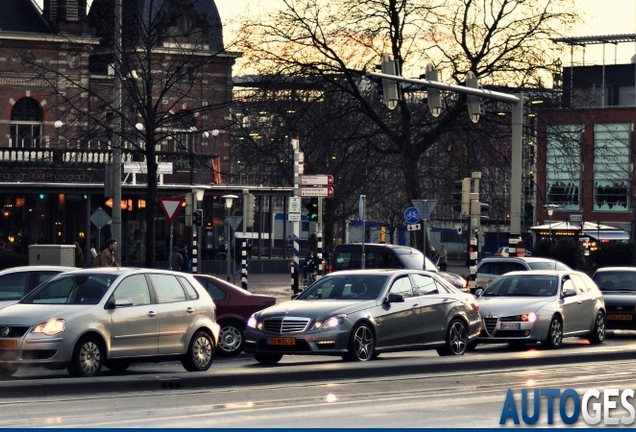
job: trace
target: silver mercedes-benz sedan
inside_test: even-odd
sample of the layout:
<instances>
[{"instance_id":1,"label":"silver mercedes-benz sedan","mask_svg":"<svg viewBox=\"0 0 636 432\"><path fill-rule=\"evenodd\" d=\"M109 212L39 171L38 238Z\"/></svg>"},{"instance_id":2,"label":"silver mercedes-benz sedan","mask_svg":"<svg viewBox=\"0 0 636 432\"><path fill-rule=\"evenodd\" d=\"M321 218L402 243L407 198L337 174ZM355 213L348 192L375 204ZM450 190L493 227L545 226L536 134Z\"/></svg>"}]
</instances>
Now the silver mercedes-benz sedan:
<instances>
[{"instance_id":1,"label":"silver mercedes-benz sedan","mask_svg":"<svg viewBox=\"0 0 636 432\"><path fill-rule=\"evenodd\" d=\"M418 349L436 349L440 355L463 355L480 331L481 322L474 296L459 291L436 273L420 270L373 270L340 271L324 276L293 300L269 307L252 315L248 321L245 336L245 351L254 355L257 361L264 364L276 364L285 354L302 355L337 355L349 360L364 361L377 357L380 353Z\"/></svg>"},{"instance_id":2,"label":"silver mercedes-benz sedan","mask_svg":"<svg viewBox=\"0 0 636 432\"><path fill-rule=\"evenodd\" d=\"M476 293L483 321L482 331L478 339L478 343L489 343L506 342L511 343L540 342L549 348L558 348L565 337L587 337L591 344L599 344L604 341L606 329L606 311L602 293L592 279L586 274L578 271L532 270L512 272L499 276L484 290L478 289Z\"/></svg>"},{"instance_id":3,"label":"silver mercedes-benz sedan","mask_svg":"<svg viewBox=\"0 0 636 432\"><path fill-rule=\"evenodd\" d=\"M215 308L211 297L191 275L166 270L99 267L62 273L46 281L17 302L0 310L0 376L10 376L23 366L42 366L54 369L66 367L73 376L93 376L99 374L104 365L114 371L123 371L136 361L153 361L179 358L187 371L205 371L211 366L218 340L219 328L215 321Z\"/></svg>"}]
</instances>

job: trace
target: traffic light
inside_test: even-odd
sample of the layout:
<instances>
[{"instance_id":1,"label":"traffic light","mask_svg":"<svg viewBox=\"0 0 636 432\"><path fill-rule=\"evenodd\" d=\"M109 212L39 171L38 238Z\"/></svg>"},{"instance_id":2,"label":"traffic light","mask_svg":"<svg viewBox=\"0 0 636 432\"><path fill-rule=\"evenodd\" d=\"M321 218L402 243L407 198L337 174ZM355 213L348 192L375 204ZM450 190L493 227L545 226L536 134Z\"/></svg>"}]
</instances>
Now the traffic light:
<instances>
[{"instance_id":1,"label":"traffic light","mask_svg":"<svg viewBox=\"0 0 636 432\"><path fill-rule=\"evenodd\" d=\"M431 113L434 117L438 117L441 113L442 110L441 93L440 89L429 87L427 87L427 95L428 105ZM429 81L438 81L438 72L430 63L427 67L425 77Z\"/></svg>"},{"instance_id":2,"label":"traffic light","mask_svg":"<svg viewBox=\"0 0 636 432\"><path fill-rule=\"evenodd\" d=\"M473 228L476 229L482 224L488 223L490 219L488 215L482 215L482 213L489 211L489 204L480 202L478 198L471 200L471 218L473 221ZM478 194L474 194L478 196Z\"/></svg>"},{"instance_id":3,"label":"traffic light","mask_svg":"<svg viewBox=\"0 0 636 432\"><path fill-rule=\"evenodd\" d=\"M397 101L400 99L398 87L398 83L396 80L388 79L382 79L383 101L388 108L392 110L397 107ZM392 56L388 54L382 54L381 70L381 74L398 76L398 68L395 60L393 60Z\"/></svg>"},{"instance_id":4,"label":"traffic light","mask_svg":"<svg viewBox=\"0 0 636 432\"><path fill-rule=\"evenodd\" d=\"M193 211L192 215L192 219L193 225L198 226L202 226L203 224L203 211L202 209L198 209Z\"/></svg>"},{"instance_id":5,"label":"traffic light","mask_svg":"<svg viewBox=\"0 0 636 432\"><path fill-rule=\"evenodd\" d=\"M453 198L455 201L459 201L459 203L453 205L453 210L460 212L461 216L470 216L470 204L471 182L471 178L466 178L453 182L453 188L461 192L453 192Z\"/></svg>"},{"instance_id":6,"label":"traffic light","mask_svg":"<svg viewBox=\"0 0 636 432\"><path fill-rule=\"evenodd\" d=\"M316 198L310 198L310 199L305 205L305 207L307 211L307 217L309 221L318 221L318 199Z\"/></svg>"},{"instance_id":7,"label":"traffic light","mask_svg":"<svg viewBox=\"0 0 636 432\"><path fill-rule=\"evenodd\" d=\"M468 94L467 99L468 110L470 119L473 123L477 123L482 113L482 101L483 101L481 97ZM478 78L472 73L474 72L468 71L466 79L466 87L478 89L479 87Z\"/></svg>"},{"instance_id":8,"label":"traffic light","mask_svg":"<svg viewBox=\"0 0 636 432\"><path fill-rule=\"evenodd\" d=\"M244 206L243 211L245 227L251 227L254 225L255 217L255 199L254 195L244 191L243 196L244 201L243 202Z\"/></svg>"}]
</instances>

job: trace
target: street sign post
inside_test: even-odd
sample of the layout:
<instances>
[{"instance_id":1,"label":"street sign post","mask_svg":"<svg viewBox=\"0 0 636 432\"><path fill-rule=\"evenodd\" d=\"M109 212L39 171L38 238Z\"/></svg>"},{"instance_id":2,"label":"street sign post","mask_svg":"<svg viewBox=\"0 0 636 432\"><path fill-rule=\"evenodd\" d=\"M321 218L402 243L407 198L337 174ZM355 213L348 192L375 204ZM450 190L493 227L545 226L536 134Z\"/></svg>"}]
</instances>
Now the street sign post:
<instances>
[{"instance_id":1,"label":"street sign post","mask_svg":"<svg viewBox=\"0 0 636 432\"><path fill-rule=\"evenodd\" d=\"M293 222L297 222L301 220L301 213L302 205L300 197L288 197L288 221Z\"/></svg>"},{"instance_id":2,"label":"street sign post","mask_svg":"<svg viewBox=\"0 0 636 432\"><path fill-rule=\"evenodd\" d=\"M329 198L333 197L334 191L333 187L300 187L300 197L324 197Z\"/></svg>"},{"instance_id":3,"label":"street sign post","mask_svg":"<svg viewBox=\"0 0 636 432\"><path fill-rule=\"evenodd\" d=\"M97 243L97 253L101 253L100 247L101 229L106 225L111 222L111 218L100 206L90 215L90 221L98 228Z\"/></svg>"},{"instance_id":4,"label":"street sign post","mask_svg":"<svg viewBox=\"0 0 636 432\"><path fill-rule=\"evenodd\" d=\"M409 224L416 224L421 220L421 216L416 207L408 207L404 212L404 218L408 225Z\"/></svg>"},{"instance_id":5,"label":"street sign post","mask_svg":"<svg viewBox=\"0 0 636 432\"><path fill-rule=\"evenodd\" d=\"M163 196L157 198L160 205L162 211L167 222L170 226L169 255L169 266L171 269L172 263L171 257L173 246L173 238L174 228L173 224L182 207L185 202L185 197L171 197Z\"/></svg>"},{"instance_id":6,"label":"street sign post","mask_svg":"<svg viewBox=\"0 0 636 432\"><path fill-rule=\"evenodd\" d=\"M334 183L334 179L333 175L302 175L300 178L300 185L317 186L332 186Z\"/></svg>"}]
</instances>

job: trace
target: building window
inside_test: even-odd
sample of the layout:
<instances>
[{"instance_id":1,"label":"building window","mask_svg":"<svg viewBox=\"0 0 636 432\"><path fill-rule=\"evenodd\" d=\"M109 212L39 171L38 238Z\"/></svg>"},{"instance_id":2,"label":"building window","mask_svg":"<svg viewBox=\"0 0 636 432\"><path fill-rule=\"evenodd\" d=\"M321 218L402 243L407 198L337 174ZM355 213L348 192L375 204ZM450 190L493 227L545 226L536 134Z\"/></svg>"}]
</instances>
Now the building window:
<instances>
[{"instance_id":1,"label":"building window","mask_svg":"<svg viewBox=\"0 0 636 432\"><path fill-rule=\"evenodd\" d=\"M583 125L554 125L548 127L547 133L546 160L546 183L547 197L546 204L554 204L559 206L559 210L567 211L571 210L578 211L581 207L581 200L580 193L582 176L581 171L581 153L583 129Z\"/></svg>"},{"instance_id":2,"label":"building window","mask_svg":"<svg viewBox=\"0 0 636 432\"><path fill-rule=\"evenodd\" d=\"M11 146L15 148L37 148L42 146L42 137L41 137L43 113L41 106L37 101L31 98L26 97L17 101L12 109L11 116Z\"/></svg>"},{"instance_id":3,"label":"building window","mask_svg":"<svg viewBox=\"0 0 636 432\"><path fill-rule=\"evenodd\" d=\"M611 124L595 124L594 129L594 210L618 212L628 211L630 207L629 197L630 185L631 137L633 133L633 123L613 123Z\"/></svg>"}]
</instances>

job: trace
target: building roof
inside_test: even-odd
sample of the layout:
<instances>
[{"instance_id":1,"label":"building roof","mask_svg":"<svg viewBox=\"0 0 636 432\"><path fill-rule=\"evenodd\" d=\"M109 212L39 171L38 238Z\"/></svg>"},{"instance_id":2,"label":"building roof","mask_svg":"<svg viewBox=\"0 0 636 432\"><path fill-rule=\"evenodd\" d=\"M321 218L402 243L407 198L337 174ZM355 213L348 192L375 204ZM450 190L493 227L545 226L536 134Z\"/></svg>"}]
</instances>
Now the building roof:
<instances>
[{"instance_id":1,"label":"building roof","mask_svg":"<svg viewBox=\"0 0 636 432\"><path fill-rule=\"evenodd\" d=\"M596 44L605 44L609 43L613 44L629 42L636 42L636 34L617 34L615 35L603 35L593 36L571 37L553 38L552 41L559 43L565 43L569 45L578 45L582 46Z\"/></svg>"},{"instance_id":2,"label":"building roof","mask_svg":"<svg viewBox=\"0 0 636 432\"><path fill-rule=\"evenodd\" d=\"M192 0L192 7L198 15L206 20L209 24L208 42L210 51L217 52L224 51L223 38L222 31L223 29L219 13L214 0ZM97 29L97 35L107 39L112 36L105 33L112 31L112 28L107 29L103 23L104 19L109 23L111 22L110 17L114 15L114 0L93 0L89 13L89 19L91 26ZM158 1L140 0L135 0L137 4L139 16L144 17L144 21L149 20L151 15L157 16L159 14L169 14L178 3L167 0ZM124 32L131 32L135 29L127 27L127 21L132 22L134 27L134 19L131 21L126 19L126 14L131 12L130 7L124 7L122 12L124 16ZM132 1L125 6L134 6Z\"/></svg>"},{"instance_id":3,"label":"building roof","mask_svg":"<svg viewBox=\"0 0 636 432\"><path fill-rule=\"evenodd\" d=\"M0 13L0 32L42 33L51 33L51 30L44 19L42 12L32 0L2 0L2 13Z\"/></svg>"}]
</instances>

